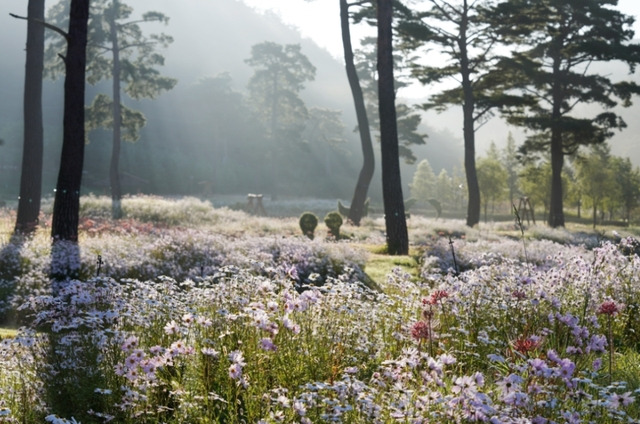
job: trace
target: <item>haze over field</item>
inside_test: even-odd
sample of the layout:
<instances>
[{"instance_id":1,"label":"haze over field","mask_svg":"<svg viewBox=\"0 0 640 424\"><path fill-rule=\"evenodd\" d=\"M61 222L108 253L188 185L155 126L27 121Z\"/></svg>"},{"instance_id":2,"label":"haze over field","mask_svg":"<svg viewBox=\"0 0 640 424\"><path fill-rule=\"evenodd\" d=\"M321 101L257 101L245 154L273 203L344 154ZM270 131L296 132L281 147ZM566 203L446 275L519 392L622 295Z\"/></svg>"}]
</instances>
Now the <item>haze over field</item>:
<instances>
[{"instance_id":1,"label":"haze over field","mask_svg":"<svg viewBox=\"0 0 640 424\"><path fill-rule=\"evenodd\" d=\"M629 27L634 18L610 7L618 0L340 0L342 28L354 27L355 53L346 38L343 60L336 0L51 0L44 26L44 0L0 0L0 411L1 423L237 424L406 423L640 423L640 217L639 80L621 65L640 66L640 46ZM623 0L620 8L634 15L640 4ZM27 21L8 18L8 12L28 13Z\"/></svg>"},{"instance_id":2,"label":"haze over field","mask_svg":"<svg viewBox=\"0 0 640 424\"><path fill-rule=\"evenodd\" d=\"M220 150L209 151L207 164L197 164L203 144L211 146L211 129L191 123L193 109L203 109L210 99L199 99L201 103L185 105L202 79L228 72L233 90L246 94L248 81L253 71L245 62L251 51L251 46L267 40L282 44L301 43L303 52L317 69L316 79L306 84L301 96L308 106L339 110L345 126L343 144L330 152L343 159L338 165L339 173L327 181L327 187L310 189L309 194L349 199L361 161L357 135L352 131L356 124L351 97L341 57L338 1L317 1L308 3L301 0L273 1L204 0L162 1L140 0L134 3L136 13L157 9L170 17L168 26L149 24L149 31L163 31L176 40L163 53L167 61L161 72L178 80L176 88L153 101L129 102L147 114L147 124L138 143L124 146L122 171L139 179L139 186L131 185L129 190L177 193L191 190L196 194L202 191L198 183L220 179L207 165L220 164ZM0 152L1 189L3 198L14 198L17 191L18 167L21 151L21 129L25 23L8 17L9 12L26 14L26 1L12 0L0 4L0 31L2 62L0 66L0 137L6 141ZM424 113L420 131L428 135L426 146L414 147L417 162L427 157L437 174L441 169L461 168L463 153L460 109L454 108L441 114ZM45 193L52 189L58 165L62 100L61 81L53 82L46 80L45 85ZM106 134L93 132L87 150L86 182L95 191L106 185L109 145ZM640 164L640 149L636 148L640 125L637 106L619 112L630 127L610 140L613 154L630 158L636 165ZM477 131L477 154L484 154L492 141L502 147L511 131L519 144L523 139L523 133L495 118ZM425 88L414 86L400 92L398 96L410 103L424 101ZM630 0L620 2L619 10L637 15L638 5ZM403 165L403 184L408 185L416 165ZM238 183L238 190L247 191L265 190L257 183ZM184 182L153 183L161 173ZM380 195L379 176L375 176L371 191L374 197ZM108 89L104 86L88 87L88 104L97 91ZM324 162L328 160L325 153L314 151L313 161ZM625 77L626 68L613 65L611 73ZM355 29L353 34L358 37L371 32L371 28ZM242 168L245 164L233 162L229 167ZM279 8L275 14L271 7Z\"/></svg>"}]
</instances>

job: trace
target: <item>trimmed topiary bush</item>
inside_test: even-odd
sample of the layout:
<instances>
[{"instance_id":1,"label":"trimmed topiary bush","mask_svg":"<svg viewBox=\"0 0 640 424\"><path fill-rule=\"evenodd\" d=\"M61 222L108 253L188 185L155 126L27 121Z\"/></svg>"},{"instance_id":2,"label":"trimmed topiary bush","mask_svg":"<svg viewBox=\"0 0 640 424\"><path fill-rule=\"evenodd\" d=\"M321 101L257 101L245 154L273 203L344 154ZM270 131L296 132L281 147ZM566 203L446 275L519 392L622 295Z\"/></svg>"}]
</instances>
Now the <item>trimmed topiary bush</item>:
<instances>
[{"instance_id":1,"label":"trimmed topiary bush","mask_svg":"<svg viewBox=\"0 0 640 424\"><path fill-rule=\"evenodd\" d=\"M318 224L318 217L311 212L304 212L301 216L299 220L299 224L303 234L310 238L310 239L314 239L314 232Z\"/></svg>"},{"instance_id":2,"label":"trimmed topiary bush","mask_svg":"<svg viewBox=\"0 0 640 424\"><path fill-rule=\"evenodd\" d=\"M340 214L336 211L330 212L325 216L324 221L328 228L331 235L337 240L340 238L340 228L343 223L343 220Z\"/></svg>"}]
</instances>

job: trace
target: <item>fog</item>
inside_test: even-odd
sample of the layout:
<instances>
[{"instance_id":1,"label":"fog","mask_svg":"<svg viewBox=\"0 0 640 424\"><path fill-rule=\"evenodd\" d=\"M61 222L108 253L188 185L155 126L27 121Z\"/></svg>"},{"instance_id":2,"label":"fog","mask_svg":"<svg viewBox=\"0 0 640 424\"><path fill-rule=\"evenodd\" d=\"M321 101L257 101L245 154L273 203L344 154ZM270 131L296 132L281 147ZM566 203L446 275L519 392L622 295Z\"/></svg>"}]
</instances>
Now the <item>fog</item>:
<instances>
[{"instance_id":1,"label":"fog","mask_svg":"<svg viewBox=\"0 0 640 424\"><path fill-rule=\"evenodd\" d=\"M354 131L356 120L348 84L342 62L272 14L258 13L238 0L137 0L130 3L137 14L156 9L170 17L169 25L147 24L142 28L150 33L164 32L175 39L168 49L161 51L166 60L159 72L179 80L175 88L153 100L135 102L125 97L123 102L130 107L142 110L148 119L140 140L123 146L121 167L125 191L132 193L184 194L205 196L277 191L280 195L334 198L350 201L362 160L359 138ZM306 129L302 142L292 145L275 147L244 111L242 100L247 98L247 83L254 70L244 62L250 56L251 46L265 41L301 45L301 51L317 69L315 80L307 84L300 94L308 109L317 108L340 111L344 127L340 143L328 143L326 135ZM0 200L17 198L22 137L22 96L26 23L9 17L9 12L25 15L27 2L23 0L4 0L0 5L0 77L0 136L5 142L0 148ZM436 172L461 166L463 153L461 137L461 112L455 109L440 115L424 114L421 131L428 135L427 144L413 149L419 161L427 157ZM59 160L61 139L62 83L46 80L44 100L45 135L45 167L43 193L52 193ZM85 155L84 193L108 194L108 167L110 156L110 134L105 131L91 132ZM630 125L626 131L611 140L613 154L630 157L636 165L640 164L640 154L635 138L640 131L636 108L620 112ZM478 131L478 151L481 155L492 141L502 146L511 130L521 142L522 133L496 119ZM381 197L379 161L370 192L374 200ZM99 91L109 93L108 85L87 86L87 105ZM403 182L406 189L415 169L415 165L403 165ZM410 92L400 92L400 97L412 97L413 102L420 101ZM219 87L227 81L230 92ZM57 2L47 1L47 8Z\"/></svg>"}]
</instances>

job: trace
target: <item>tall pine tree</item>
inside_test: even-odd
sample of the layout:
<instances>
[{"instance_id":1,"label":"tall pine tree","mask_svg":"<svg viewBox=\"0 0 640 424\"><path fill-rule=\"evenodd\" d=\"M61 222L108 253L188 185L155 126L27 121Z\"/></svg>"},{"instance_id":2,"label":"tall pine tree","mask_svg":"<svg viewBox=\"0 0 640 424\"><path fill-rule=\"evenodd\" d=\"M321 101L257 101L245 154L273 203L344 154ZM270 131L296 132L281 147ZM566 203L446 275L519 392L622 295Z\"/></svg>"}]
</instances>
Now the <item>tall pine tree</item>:
<instances>
[{"instance_id":1,"label":"tall pine tree","mask_svg":"<svg viewBox=\"0 0 640 424\"><path fill-rule=\"evenodd\" d=\"M33 234L37 226L40 210L42 186L43 142L42 87L45 27L44 23L45 7L44 0L28 0L28 14L25 77L23 111L24 109L24 130L23 151L18 209L15 228L15 233Z\"/></svg>"},{"instance_id":2,"label":"tall pine tree","mask_svg":"<svg viewBox=\"0 0 640 424\"><path fill-rule=\"evenodd\" d=\"M378 0L378 8L377 12L378 22L378 82L379 104L382 168L382 180L387 246L388 253L392 255L408 255L409 245L401 182L399 158L397 120L395 107L394 68L392 38L392 27L393 5L392 0Z\"/></svg>"},{"instance_id":3,"label":"tall pine tree","mask_svg":"<svg viewBox=\"0 0 640 424\"><path fill-rule=\"evenodd\" d=\"M476 165L475 133L491 116L494 109L515 100L498 89L498 76L491 69L496 57L495 48L497 43L491 23L486 20L484 12L489 5L489 1L467 1L427 0L425 10L416 10L409 14L404 14L399 29L405 41L405 48L424 53L425 60L417 60L414 64L413 73L425 86L444 81L458 81L455 85L431 96L428 102L422 105L423 109L442 111L452 105L461 106L464 147L464 164L468 196L466 225L473 226L479 222L481 198ZM429 59L432 55L433 47L439 48L446 60L444 66Z\"/></svg>"},{"instance_id":4,"label":"tall pine tree","mask_svg":"<svg viewBox=\"0 0 640 424\"><path fill-rule=\"evenodd\" d=\"M618 0L588 0L578 1L552 0L510 0L498 4L492 17L494 31L507 40L518 45L512 56L500 62L500 72L512 86L513 92L535 97L535 104L506 110L509 122L533 131L534 135L528 138L521 148L521 153L550 152L552 176L548 224L552 227L564 226L562 173L565 155L574 154L579 146L601 143L613 135L613 130L625 128L625 122L610 109L620 104L625 107L631 105L631 95L640 93L640 86L631 81L613 82L608 75L593 72L593 63L619 61L627 64L632 72L640 61L640 46L630 43L635 33L631 28L635 18L623 14L614 8ZM576 113L576 107L585 103L601 105L604 110L590 117L584 117L584 111Z\"/></svg>"},{"instance_id":5,"label":"tall pine tree","mask_svg":"<svg viewBox=\"0 0 640 424\"><path fill-rule=\"evenodd\" d=\"M164 34L145 35L140 25L144 23L168 23L168 17L158 12L147 12L139 19L132 19L133 8L118 0L92 0L91 5L91 19L89 23L89 47L87 53L87 79L92 85L104 80L112 80L111 96L99 93L88 108L86 122L88 131L100 128L112 129L112 150L109 176L112 200L112 218L119 219L122 215L121 201L122 191L119 173L119 163L122 140L134 142L139 138L139 132L146 122L144 115L123 105L121 95L123 90L131 99L156 98L161 92L172 89L176 83L175 79L162 76L156 68L164 64L164 57L157 52L158 48L166 47L172 42L172 38ZM67 18L68 1L64 0L53 6L49 13L49 22L63 23ZM55 53L61 46L54 40L47 49L50 60L48 71L54 78L60 70L61 62L55 60Z\"/></svg>"}]
</instances>

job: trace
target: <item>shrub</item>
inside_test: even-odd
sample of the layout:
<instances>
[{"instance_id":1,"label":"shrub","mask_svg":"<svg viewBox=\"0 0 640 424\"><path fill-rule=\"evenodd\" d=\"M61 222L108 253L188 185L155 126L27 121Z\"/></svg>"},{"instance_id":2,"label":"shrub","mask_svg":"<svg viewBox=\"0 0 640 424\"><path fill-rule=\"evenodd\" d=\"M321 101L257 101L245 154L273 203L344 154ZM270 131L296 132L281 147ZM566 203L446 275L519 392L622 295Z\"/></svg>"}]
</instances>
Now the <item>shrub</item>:
<instances>
[{"instance_id":1,"label":"shrub","mask_svg":"<svg viewBox=\"0 0 640 424\"><path fill-rule=\"evenodd\" d=\"M325 216L324 221L328 228L331 235L337 240L340 238L340 228L343 223L342 217L338 212L334 211L335 212L330 212Z\"/></svg>"},{"instance_id":2,"label":"shrub","mask_svg":"<svg viewBox=\"0 0 640 424\"><path fill-rule=\"evenodd\" d=\"M318 219L316 215L311 212L304 212L301 216L299 220L299 224L303 234L310 238L310 239L314 239L314 232L318 224Z\"/></svg>"}]
</instances>

